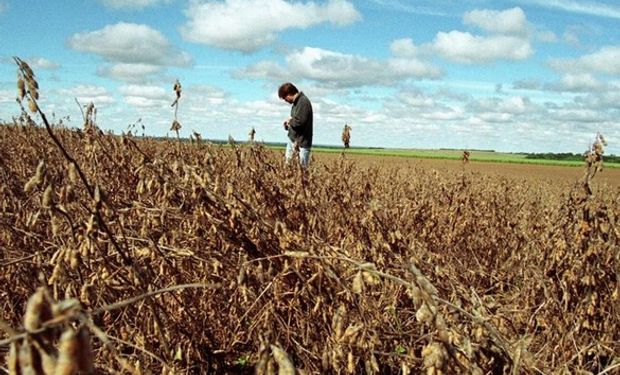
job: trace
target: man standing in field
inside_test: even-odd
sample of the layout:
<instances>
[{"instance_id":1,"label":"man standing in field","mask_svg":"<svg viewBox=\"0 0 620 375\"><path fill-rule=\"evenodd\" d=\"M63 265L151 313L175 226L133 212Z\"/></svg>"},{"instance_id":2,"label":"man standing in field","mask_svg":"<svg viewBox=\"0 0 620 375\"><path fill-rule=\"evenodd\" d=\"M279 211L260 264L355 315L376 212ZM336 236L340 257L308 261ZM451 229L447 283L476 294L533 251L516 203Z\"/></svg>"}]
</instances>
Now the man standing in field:
<instances>
[{"instance_id":1,"label":"man standing in field","mask_svg":"<svg viewBox=\"0 0 620 375\"><path fill-rule=\"evenodd\" d=\"M310 100L291 83L287 82L280 86L278 92L279 97L288 103L292 105L290 116L283 124L284 129L288 131L288 139L285 157L288 162L293 156L294 152L298 149L301 167L307 168L310 160L310 153L312 145L313 125L313 110Z\"/></svg>"}]
</instances>

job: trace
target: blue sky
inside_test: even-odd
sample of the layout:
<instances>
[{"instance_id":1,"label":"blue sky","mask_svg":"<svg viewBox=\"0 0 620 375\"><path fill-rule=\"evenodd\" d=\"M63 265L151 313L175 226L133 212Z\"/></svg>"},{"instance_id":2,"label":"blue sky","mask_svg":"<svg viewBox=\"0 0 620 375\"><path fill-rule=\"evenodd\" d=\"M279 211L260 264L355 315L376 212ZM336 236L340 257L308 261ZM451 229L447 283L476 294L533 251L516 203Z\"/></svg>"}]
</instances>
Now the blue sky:
<instances>
[{"instance_id":1,"label":"blue sky","mask_svg":"<svg viewBox=\"0 0 620 375\"><path fill-rule=\"evenodd\" d=\"M280 123L288 116L289 106L277 98L278 85L291 80L311 99L315 113L315 144L338 145L343 124L352 125L352 146L425 148L490 149L513 152L584 152L599 132L608 139L607 154L620 154L620 5L617 0L591 1L559 0L470 1L338 0L82 0L34 1L0 0L0 121L8 122L20 112L15 100L16 69L12 55L30 62L40 82L41 106L48 116L74 127L81 127L81 114L75 99L83 105L93 102L97 109L97 124L118 134L135 124L144 125L146 135L171 136L173 85L178 78L184 88L178 111L182 137L195 131L209 139L247 139L250 128L255 127L257 140L282 142L286 139Z\"/></svg>"}]
</instances>

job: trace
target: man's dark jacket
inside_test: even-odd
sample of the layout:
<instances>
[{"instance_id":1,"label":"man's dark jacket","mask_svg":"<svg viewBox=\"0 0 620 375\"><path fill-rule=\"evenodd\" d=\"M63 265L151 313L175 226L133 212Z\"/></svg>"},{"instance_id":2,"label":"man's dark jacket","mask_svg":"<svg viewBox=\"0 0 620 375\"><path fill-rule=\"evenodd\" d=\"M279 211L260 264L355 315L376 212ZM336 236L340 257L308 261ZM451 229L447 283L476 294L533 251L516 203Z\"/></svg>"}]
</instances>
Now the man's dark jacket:
<instances>
[{"instance_id":1,"label":"man's dark jacket","mask_svg":"<svg viewBox=\"0 0 620 375\"><path fill-rule=\"evenodd\" d=\"M313 126L313 110L310 101L301 91L293 103L291 110L291 118L288 123L289 127L288 134L289 139L294 142L298 142L300 148L311 148L312 144Z\"/></svg>"}]
</instances>

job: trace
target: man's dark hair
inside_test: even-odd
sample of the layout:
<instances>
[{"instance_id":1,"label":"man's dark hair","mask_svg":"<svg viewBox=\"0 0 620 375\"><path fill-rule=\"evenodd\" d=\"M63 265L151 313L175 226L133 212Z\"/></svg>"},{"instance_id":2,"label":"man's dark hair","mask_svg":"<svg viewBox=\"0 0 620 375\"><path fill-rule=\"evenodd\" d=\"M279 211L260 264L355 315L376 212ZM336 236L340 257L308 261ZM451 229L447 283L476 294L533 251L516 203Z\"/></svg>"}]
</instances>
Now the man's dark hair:
<instances>
[{"instance_id":1,"label":"man's dark hair","mask_svg":"<svg viewBox=\"0 0 620 375\"><path fill-rule=\"evenodd\" d=\"M278 92L279 98L282 99L289 95L294 95L298 93L299 92L297 88L292 83L288 82L286 82L279 87Z\"/></svg>"}]
</instances>

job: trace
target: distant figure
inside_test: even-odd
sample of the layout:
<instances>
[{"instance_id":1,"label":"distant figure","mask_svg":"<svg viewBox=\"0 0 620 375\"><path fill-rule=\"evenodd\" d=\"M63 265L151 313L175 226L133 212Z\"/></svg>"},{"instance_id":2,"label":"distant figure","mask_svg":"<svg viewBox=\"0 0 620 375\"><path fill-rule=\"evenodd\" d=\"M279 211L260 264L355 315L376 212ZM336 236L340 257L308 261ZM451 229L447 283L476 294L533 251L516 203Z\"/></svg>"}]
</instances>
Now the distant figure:
<instances>
[{"instance_id":1,"label":"distant figure","mask_svg":"<svg viewBox=\"0 0 620 375\"><path fill-rule=\"evenodd\" d=\"M352 129L349 125L345 123L344 128L342 134L342 139L345 148L349 148L350 146L350 133Z\"/></svg>"},{"instance_id":2,"label":"distant figure","mask_svg":"<svg viewBox=\"0 0 620 375\"><path fill-rule=\"evenodd\" d=\"M288 82L281 85L278 90L278 97L292 105L289 118L283 122L284 129L288 131L288 139L285 157L288 163L298 148L301 167L308 167L310 159L310 153L312 145L313 127L313 111L311 103L304 93L299 91L292 83Z\"/></svg>"},{"instance_id":3,"label":"distant figure","mask_svg":"<svg viewBox=\"0 0 620 375\"><path fill-rule=\"evenodd\" d=\"M253 126L248 134L249 136L249 140L252 144L254 141L254 140L256 132L254 128Z\"/></svg>"},{"instance_id":4,"label":"distant figure","mask_svg":"<svg viewBox=\"0 0 620 375\"><path fill-rule=\"evenodd\" d=\"M469 163L470 153L469 151L465 150L464 149L461 160L463 164L465 164Z\"/></svg>"}]
</instances>

